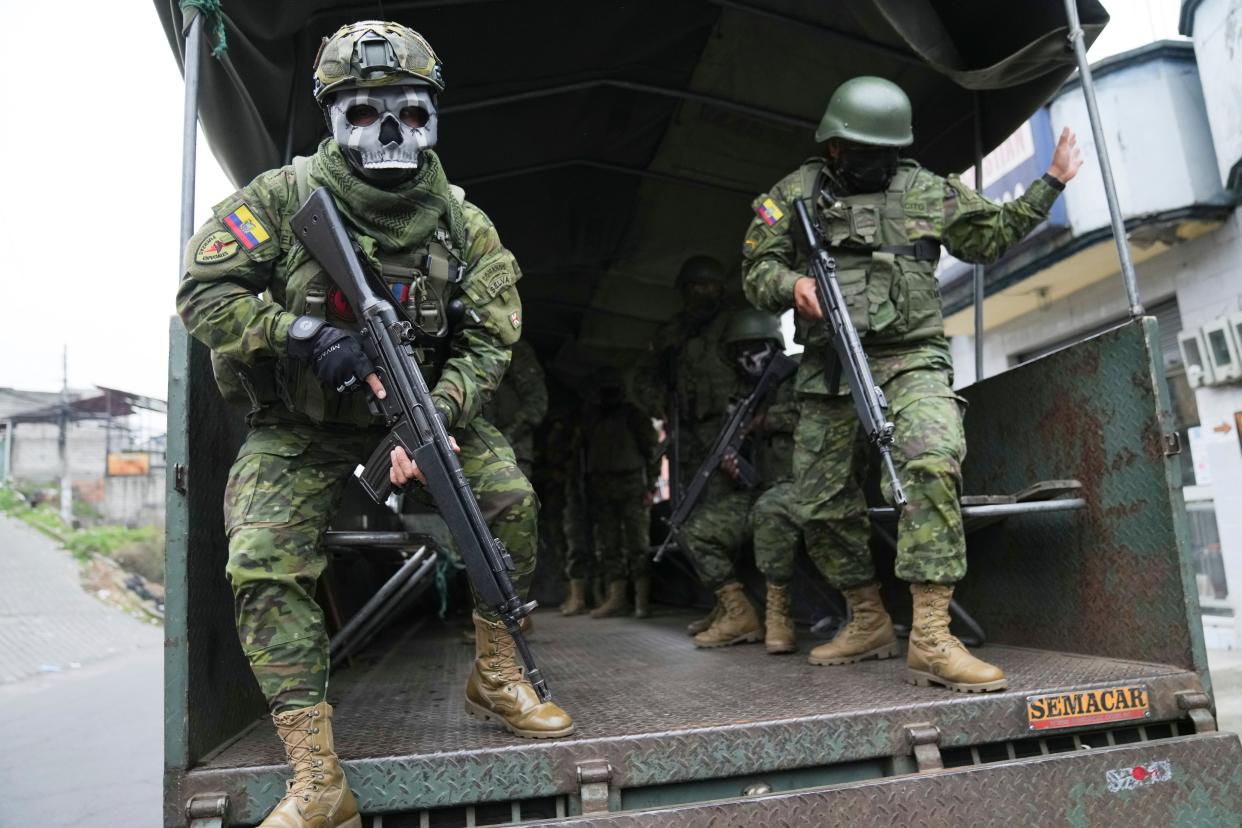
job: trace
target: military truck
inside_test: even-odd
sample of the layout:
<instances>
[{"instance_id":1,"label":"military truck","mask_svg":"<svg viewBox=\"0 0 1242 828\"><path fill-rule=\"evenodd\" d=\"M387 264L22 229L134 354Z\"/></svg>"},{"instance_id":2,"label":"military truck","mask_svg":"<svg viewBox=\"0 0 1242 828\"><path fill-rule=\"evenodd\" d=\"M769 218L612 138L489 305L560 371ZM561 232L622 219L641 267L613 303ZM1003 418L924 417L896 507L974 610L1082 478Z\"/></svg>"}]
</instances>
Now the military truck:
<instances>
[{"instance_id":1,"label":"military truck","mask_svg":"<svg viewBox=\"0 0 1242 828\"><path fill-rule=\"evenodd\" d=\"M969 453L965 473L970 572L959 588L962 628L1012 679L1008 691L972 697L905 684L900 659L827 669L750 648L694 652L682 629L692 608L667 607L652 621L566 619L542 611L531 641L557 700L577 718L578 732L568 739L531 743L466 718L460 704L471 651L417 594L429 581L437 546L356 497L342 509L326 542L334 550L322 597L335 630L333 685L339 751L369 827L551 823L571 825L1225 825L1242 821L1242 744L1217 730L1175 456L1178 451L1154 319L1143 316L1130 279L1133 318L1111 330L966 388ZM341 2L184 4L155 3L186 80L186 204L193 205L194 123L200 119L216 157L237 186L314 148L325 126L311 95L310 67L321 36L369 14L398 19L426 34L448 67L439 149L452 179L489 213L523 266L524 331L552 375L570 383L634 358L677 305L672 276L693 252L736 262L753 197L813 153L812 130L833 87L863 72L896 79L915 101L916 158L942 174L963 169L1004 139L1063 83L1108 20L1097 0L990 2L723 0L505 3L498 0L391 0L376 7ZM286 766L234 633L221 508L223 482L244 427L217 395L205 350L174 319L171 332L167 585L165 826L254 826L283 794ZM834 602L809 572L794 602L805 624L832 615ZM875 546L883 570L887 515L877 508ZM909 596L892 587L888 599L898 620L909 615Z\"/></svg>"}]
</instances>

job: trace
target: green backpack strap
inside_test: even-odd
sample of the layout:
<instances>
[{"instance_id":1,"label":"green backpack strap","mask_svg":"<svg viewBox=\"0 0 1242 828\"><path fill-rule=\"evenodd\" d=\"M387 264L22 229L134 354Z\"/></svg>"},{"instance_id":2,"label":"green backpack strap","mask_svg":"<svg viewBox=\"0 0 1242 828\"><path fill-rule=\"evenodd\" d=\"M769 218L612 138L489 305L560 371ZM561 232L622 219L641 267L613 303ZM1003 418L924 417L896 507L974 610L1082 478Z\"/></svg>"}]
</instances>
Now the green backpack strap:
<instances>
[{"instance_id":1,"label":"green backpack strap","mask_svg":"<svg viewBox=\"0 0 1242 828\"><path fill-rule=\"evenodd\" d=\"M803 162L799 169L802 198L806 205L810 215L815 216L814 205L815 199L818 195L822 186L823 174L826 164L825 158L813 157Z\"/></svg>"},{"instance_id":2,"label":"green backpack strap","mask_svg":"<svg viewBox=\"0 0 1242 828\"><path fill-rule=\"evenodd\" d=\"M312 158L304 156L295 156L292 161L294 170L297 188L299 205L304 204L311 194L311 190L309 180Z\"/></svg>"}]
</instances>

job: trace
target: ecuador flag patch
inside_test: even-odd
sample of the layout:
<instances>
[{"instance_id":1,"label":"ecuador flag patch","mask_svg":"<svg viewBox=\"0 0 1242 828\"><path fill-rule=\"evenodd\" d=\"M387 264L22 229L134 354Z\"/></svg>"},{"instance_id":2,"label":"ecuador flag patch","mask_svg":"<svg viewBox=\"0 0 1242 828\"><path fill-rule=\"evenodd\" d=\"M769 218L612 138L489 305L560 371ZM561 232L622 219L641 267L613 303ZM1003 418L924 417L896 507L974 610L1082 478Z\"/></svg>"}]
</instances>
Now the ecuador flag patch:
<instances>
[{"instance_id":1,"label":"ecuador flag patch","mask_svg":"<svg viewBox=\"0 0 1242 828\"><path fill-rule=\"evenodd\" d=\"M766 197L756 206L756 211L760 218L764 220L767 225L772 226L782 219L785 215L771 197Z\"/></svg>"},{"instance_id":2,"label":"ecuador flag patch","mask_svg":"<svg viewBox=\"0 0 1242 828\"><path fill-rule=\"evenodd\" d=\"M235 210L224 217L224 223L236 238L246 250L251 250L270 239L270 234L252 213L246 205L242 204Z\"/></svg>"}]
</instances>

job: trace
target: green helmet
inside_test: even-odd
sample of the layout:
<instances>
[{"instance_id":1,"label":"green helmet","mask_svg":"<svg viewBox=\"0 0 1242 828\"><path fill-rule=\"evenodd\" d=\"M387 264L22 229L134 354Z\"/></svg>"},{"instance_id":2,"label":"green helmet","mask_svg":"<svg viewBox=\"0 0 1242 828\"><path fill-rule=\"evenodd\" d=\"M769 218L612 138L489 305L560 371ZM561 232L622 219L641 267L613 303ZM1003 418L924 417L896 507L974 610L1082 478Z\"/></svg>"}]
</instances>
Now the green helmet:
<instances>
[{"instance_id":1,"label":"green helmet","mask_svg":"<svg viewBox=\"0 0 1242 828\"><path fill-rule=\"evenodd\" d=\"M888 80L873 76L860 76L842 83L833 94L815 134L816 141L822 143L833 137L865 145L895 147L909 146L913 141L911 102L900 86Z\"/></svg>"},{"instance_id":2,"label":"green helmet","mask_svg":"<svg viewBox=\"0 0 1242 828\"><path fill-rule=\"evenodd\" d=\"M347 88L418 84L429 86L437 93L444 90L443 65L426 40L414 30L398 23L378 21L362 21L339 28L332 36L323 39L315 60L314 75L314 96L322 104L328 94Z\"/></svg>"},{"instance_id":3,"label":"green helmet","mask_svg":"<svg viewBox=\"0 0 1242 828\"><path fill-rule=\"evenodd\" d=\"M676 286L680 289L689 284L706 282L724 285L726 281L724 266L715 258L705 255L699 255L687 259L683 264L676 278Z\"/></svg>"},{"instance_id":4,"label":"green helmet","mask_svg":"<svg viewBox=\"0 0 1242 828\"><path fill-rule=\"evenodd\" d=\"M784 347L784 338L782 334L780 320L776 315L753 308L743 308L733 313L723 333L723 342L727 344L743 341L765 340L772 341L782 348Z\"/></svg>"}]
</instances>

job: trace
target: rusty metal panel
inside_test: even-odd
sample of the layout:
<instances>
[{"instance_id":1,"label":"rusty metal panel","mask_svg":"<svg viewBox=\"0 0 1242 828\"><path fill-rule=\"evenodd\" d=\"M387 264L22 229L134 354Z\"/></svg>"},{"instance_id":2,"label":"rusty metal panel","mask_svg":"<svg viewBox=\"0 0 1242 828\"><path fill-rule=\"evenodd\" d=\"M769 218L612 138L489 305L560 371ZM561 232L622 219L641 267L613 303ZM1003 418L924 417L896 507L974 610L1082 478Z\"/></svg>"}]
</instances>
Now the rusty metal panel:
<instances>
[{"instance_id":1,"label":"rusty metal panel","mask_svg":"<svg viewBox=\"0 0 1242 828\"><path fill-rule=\"evenodd\" d=\"M970 405L966 419L969 452L964 469L966 493L1014 492L1038 480L1073 478L1082 482L1087 508L1073 513L1010 517L1003 528L971 537L969 572L957 595L997 642L1172 664L1206 674L1197 595L1185 539L1184 512L1174 461L1166 456L1165 434L1174 431L1154 319L1146 317L964 389Z\"/></svg>"},{"instance_id":2,"label":"rusty metal panel","mask_svg":"<svg viewBox=\"0 0 1242 828\"><path fill-rule=\"evenodd\" d=\"M836 826L954 825L971 826L1126 826L1130 828L1178 826L1242 826L1242 746L1232 733L1174 739L1130 747L1105 748L815 790L631 813L535 823L540 825L651 828L673 825L683 828L762 825L786 828Z\"/></svg>"},{"instance_id":3,"label":"rusty metal panel","mask_svg":"<svg viewBox=\"0 0 1242 828\"><path fill-rule=\"evenodd\" d=\"M697 651L683 631L685 614L663 614L651 620L570 618L540 612L532 642L546 664L558 701L575 716L580 731L569 739L538 741L516 739L500 728L466 718L461 700L473 653L451 629L417 629L387 642L391 649L368 670L342 671L329 690L336 709L335 736L359 801L367 812L387 813L476 802L512 800L578 793L577 767L593 761L611 766L610 787L622 789L910 755L908 725L925 722L939 729L941 748L1027 737L1026 697L1062 689L1141 684L1149 689L1153 721L1184 718L1177 692L1201 688L1196 674L1175 667L1005 647L985 647L980 654L1004 666L1013 687L1004 693L965 696L934 688L918 688L904 682L904 658L835 668L811 667L802 657L771 657L759 646ZM280 745L264 721L187 775L179 797L227 790L234 819L257 821L283 793L286 775Z\"/></svg>"}]
</instances>

